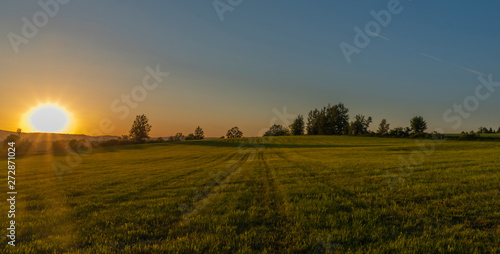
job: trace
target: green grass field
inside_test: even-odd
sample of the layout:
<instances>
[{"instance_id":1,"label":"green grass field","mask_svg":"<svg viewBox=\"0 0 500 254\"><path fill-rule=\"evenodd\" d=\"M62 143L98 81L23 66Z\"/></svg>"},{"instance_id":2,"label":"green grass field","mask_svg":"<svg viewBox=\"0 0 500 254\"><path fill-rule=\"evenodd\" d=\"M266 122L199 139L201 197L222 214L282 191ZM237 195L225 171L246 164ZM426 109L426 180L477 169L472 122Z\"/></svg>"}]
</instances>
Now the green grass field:
<instances>
[{"instance_id":1,"label":"green grass field","mask_svg":"<svg viewBox=\"0 0 500 254\"><path fill-rule=\"evenodd\" d=\"M500 142L464 142L450 141L420 144L411 139L320 136L266 138L211 140L130 146L98 151L84 157L59 179L52 166L53 160L65 164L68 157L64 155L40 155L17 160L16 180L18 195L16 216L17 247L10 247L3 238L0 253L293 253L500 253ZM6 235L8 205L4 199L0 207L3 212L1 221ZM402 161L408 161L414 166L400 168Z\"/></svg>"}]
</instances>

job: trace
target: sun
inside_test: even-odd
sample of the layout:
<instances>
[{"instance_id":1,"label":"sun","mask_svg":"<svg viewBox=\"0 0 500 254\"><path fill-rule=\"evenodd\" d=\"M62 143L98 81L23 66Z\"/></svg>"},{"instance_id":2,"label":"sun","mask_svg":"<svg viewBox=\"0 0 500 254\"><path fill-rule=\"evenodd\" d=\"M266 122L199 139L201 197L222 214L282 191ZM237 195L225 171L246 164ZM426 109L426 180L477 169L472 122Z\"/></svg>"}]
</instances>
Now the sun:
<instances>
[{"instance_id":1,"label":"sun","mask_svg":"<svg viewBox=\"0 0 500 254\"><path fill-rule=\"evenodd\" d=\"M31 131L48 133L59 133L63 132L68 131L70 125L72 120L71 114L63 107L57 104L51 103L44 103L46 104L41 104L29 110L24 116L24 121L27 126Z\"/></svg>"}]
</instances>

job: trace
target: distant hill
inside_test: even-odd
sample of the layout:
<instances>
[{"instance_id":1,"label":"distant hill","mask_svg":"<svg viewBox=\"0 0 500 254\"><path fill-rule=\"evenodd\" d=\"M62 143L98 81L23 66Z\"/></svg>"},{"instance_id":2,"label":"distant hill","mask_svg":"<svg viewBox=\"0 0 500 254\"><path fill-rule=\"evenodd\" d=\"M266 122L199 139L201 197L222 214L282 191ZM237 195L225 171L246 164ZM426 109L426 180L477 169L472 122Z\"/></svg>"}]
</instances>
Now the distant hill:
<instances>
[{"instance_id":1,"label":"distant hill","mask_svg":"<svg viewBox=\"0 0 500 254\"><path fill-rule=\"evenodd\" d=\"M78 140L83 139L88 139L91 141L99 140L100 141L104 141L112 139L117 139L119 136L112 136L108 135L102 136L90 136L82 134L70 134L48 133L21 133L21 137L36 142L50 141L61 140L70 140L74 139ZM8 136L12 134L18 134L15 132L0 130L0 140L2 141Z\"/></svg>"},{"instance_id":2,"label":"distant hill","mask_svg":"<svg viewBox=\"0 0 500 254\"><path fill-rule=\"evenodd\" d=\"M105 141L113 139L118 139L119 136L106 135L100 136L92 136L81 134L71 134L49 133L24 133L25 132L21 133L21 138L25 138L35 142L53 141L58 140L68 140L77 139L75 140L87 139L91 141ZM8 136L12 134L17 135L17 132L8 131L0 130L0 142L4 140ZM204 139L217 139L220 137L207 137ZM170 137L166 136L167 137L161 137L166 140ZM152 140L159 138L157 137L151 137Z\"/></svg>"}]
</instances>

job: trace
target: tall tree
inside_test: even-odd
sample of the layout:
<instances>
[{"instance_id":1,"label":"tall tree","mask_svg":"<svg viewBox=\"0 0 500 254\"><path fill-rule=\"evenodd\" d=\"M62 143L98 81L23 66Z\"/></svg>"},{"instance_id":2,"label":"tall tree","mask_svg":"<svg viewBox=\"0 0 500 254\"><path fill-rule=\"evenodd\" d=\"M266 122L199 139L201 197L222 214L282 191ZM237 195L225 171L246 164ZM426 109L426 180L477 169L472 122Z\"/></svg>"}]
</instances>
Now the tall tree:
<instances>
[{"instance_id":1,"label":"tall tree","mask_svg":"<svg viewBox=\"0 0 500 254\"><path fill-rule=\"evenodd\" d=\"M137 115L135 120L129 132L131 139L138 143L144 143L146 139L149 139L149 133L151 130L152 126L148 123L149 121L147 117L143 114L144 115Z\"/></svg>"},{"instance_id":2,"label":"tall tree","mask_svg":"<svg viewBox=\"0 0 500 254\"><path fill-rule=\"evenodd\" d=\"M341 135L345 133L345 129L348 125L349 121L349 113L348 115L349 109L344 106L344 104L340 103L337 106L337 111L339 112L338 119L338 130L339 134L337 135ZM370 123L371 121L371 116L370 118Z\"/></svg>"},{"instance_id":3,"label":"tall tree","mask_svg":"<svg viewBox=\"0 0 500 254\"><path fill-rule=\"evenodd\" d=\"M381 135L385 135L388 134L390 128L390 124L388 124L386 119L383 119L379 125L379 127L377 131L377 133Z\"/></svg>"},{"instance_id":4,"label":"tall tree","mask_svg":"<svg viewBox=\"0 0 500 254\"><path fill-rule=\"evenodd\" d=\"M311 110L308 115L308 121L306 129L307 129L307 134L310 135L319 135L321 125L320 121L321 115L318 109L313 109L315 110Z\"/></svg>"},{"instance_id":5,"label":"tall tree","mask_svg":"<svg viewBox=\"0 0 500 254\"><path fill-rule=\"evenodd\" d=\"M204 132L200 126L198 126L195 130L194 135L194 139L199 140L200 140L204 139L205 135L204 137Z\"/></svg>"},{"instance_id":6,"label":"tall tree","mask_svg":"<svg viewBox=\"0 0 500 254\"><path fill-rule=\"evenodd\" d=\"M355 119L352 123L351 121L350 130L350 131L352 135L359 135L368 133L368 128L371 122L372 122L372 118L371 117L365 118L366 117L360 114L359 114L357 115L356 115Z\"/></svg>"},{"instance_id":7,"label":"tall tree","mask_svg":"<svg viewBox=\"0 0 500 254\"><path fill-rule=\"evenodd\" d=\"M349 126L349 120L348 109L341 103L338 104L331 107L330 103L327 107L323 107L321 110L315 109L310 111L308 117L308 121L306 129L308 135L341 135L346 134L347 130Z\"/></svg>"},{"instance_id":8,"label":"tall tree","mask_svg":"<svg viewBox=\"0 0 500 254\"><path fill-rule=\"evenodd\" d=\"M299 115L290 126L290 131L292 135L304 135L304 131L305 125L304 119L302 115Z\"/></svg>"},{"instance_id":9,"label":"tall tree","mask_svg":"<svg viewBox=\"0 0 500 254\"><path fill-rule=\"evenodd\" d=\"M427 123L423 118L422 116L415 116L410 120L410 124L411 130L415 133L419 134L424 133L427 128Z\"/></svg>"},{"instance_id":10,"label":"tall tree","mask_svg":"<svg viewBox=\"0 0 500 254\"><path fill-rule=\"evenodd\" d=\"M241 138L243 136L243 132L240 131L239 127L236 126L227 131L226 137L229 138Z\"/></svg>"}]
</instances>

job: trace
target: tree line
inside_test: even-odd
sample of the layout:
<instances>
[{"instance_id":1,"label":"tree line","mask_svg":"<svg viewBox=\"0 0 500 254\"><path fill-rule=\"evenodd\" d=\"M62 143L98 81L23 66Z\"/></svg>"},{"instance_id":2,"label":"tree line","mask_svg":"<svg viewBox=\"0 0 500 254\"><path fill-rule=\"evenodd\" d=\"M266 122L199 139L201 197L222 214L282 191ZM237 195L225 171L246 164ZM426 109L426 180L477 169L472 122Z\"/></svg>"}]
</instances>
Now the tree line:
<instances>
[{"instance_id":1,"label":"tree line","mask_svg":"<svg viewBox=\"0 0 500 254\"><path fill-rule=\"evenodd\" d=\"M115 139L103 141L94 141L90 142L85 140L71 140L68 145L68 147L75 151L83 146L102 147L136 144L149 143L176 142L195 140L203 140L205 136L203 129L199 126L191 133L186 136L179 132L165 139L161 137L154 139L150 138L150 132L152 128L151 124L149 124L149 119L144 115L137 115L133 123L128 135L123 135ZM228 138L239 138L243 137L243 132L236 126L228 130L226 136ZM65 146L63 143L54 143L53 147L60 149Z\"/></svg>"},{"instance_id":2,"label":"tree line","mask_svg":"<svg viewBox=\"0 0 500 254\"><path fill-rule=\"evenodd\" d=\"M410 119L410 127L397 127L390 130L390 125L386 119L382 119L376 132L369 130L370 125L373 121L372 117L358 114L350 121L349 110L342 102L335 105L328 105L320 109L316 109L310 110L308 114L307 123L304 121L304 117L300 115L294 120L290 126L274 125L263 135L266 136L301 135L365 135L376 136L399 137L426 137L427 123L422 116L416 116Z\"/></svg>"},{"instance_id":3,"label":"tree line","mask_svg":"<svg viewBox=\"0 0 500 254\"><path fill-rule=\"evenodd\" d=\"M445 136L435 132L431 134L425 132L427 129L427 123L422 116L415 116L411 118L409 127L398 127L391 129L389 124L386 119L382 119L376 132L369 130L370 125L373 121L372 117L358 114L351 120L349 114L349 109L342 102L334 105L329 104L323 108L310 110L307 116L307 123L302 115L298 115L296 119L288 126L276 124L272 125L264 134L264 136L312 135L358 135L401 138L408 137L427 138L434 137L442 138ZM205 138L203 129L199 126L193 132L185 136L181 133L177 133L167 139L160 137L156 139L151 139L149 135L152 128L148 118L144 115L137 115L128 134L114 139L103 141L90 141L85 139L79 140L74 139L69 141L53 141L51 150L56 152L70 149L74 151L85 151L89 150L93 147L101 147L147 143L176 142L194 140L201 140ZM33 142L25 138L21 138L22 129L18 129L16 134L9 135L3 142L3 147L4 151L9 142L16 142L16 150L19 155L27 154L32 151ZM488 139L480 136L480 134L489 134L500 133L500 126L496 132L493 128L480 127L477 132L472 131L468 132L463 132L457 137L451 137L460 140L465 140ZM226 135L219 138L239 138L243 137L243 133L236 125L227 131Z\"/></svg>"},{"instance_id":4,"label":"tree line","mask_svg":"<svg viewBox=\"0 0 500 254\"><path fill-rule=\"evenodd\" d=\"M320 109L314 109L309 111L306 124L303 116L299 115L289 126L274 124L263 136L309 135L356 135L405 138L405 137L428 138L442 138L445 136L436 132L430 133L426 133L427 127L427 123L422 116L415 116L410 119L410 125L407 127L396 127L392 129L386 119L381 120L376 131L369 131L370 125L373 121L372 117L367 117L361 114L357 114L351 121L349 114L349 110L342 102L335 105L328 105ZM491 128L480 127L478 133L472 132L464 132L457 138L460 140L467 140L480 139L479 134L488 133L500 133L500 126L496 132Z\"/></svg>"}]
</instances>

